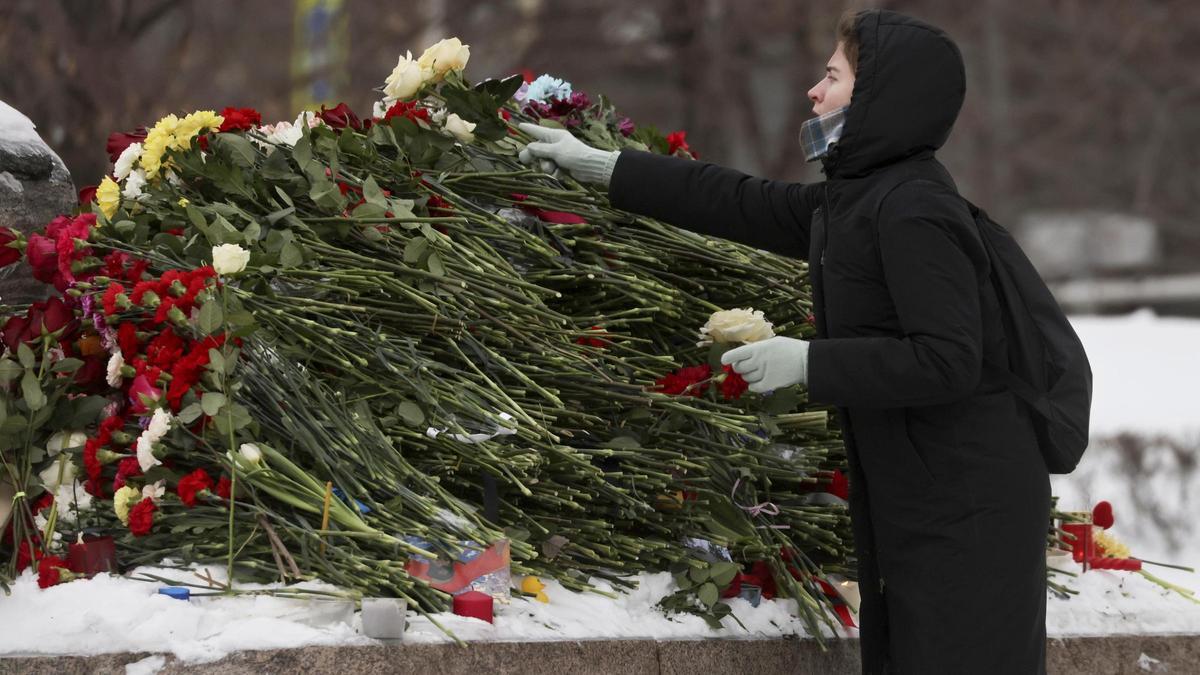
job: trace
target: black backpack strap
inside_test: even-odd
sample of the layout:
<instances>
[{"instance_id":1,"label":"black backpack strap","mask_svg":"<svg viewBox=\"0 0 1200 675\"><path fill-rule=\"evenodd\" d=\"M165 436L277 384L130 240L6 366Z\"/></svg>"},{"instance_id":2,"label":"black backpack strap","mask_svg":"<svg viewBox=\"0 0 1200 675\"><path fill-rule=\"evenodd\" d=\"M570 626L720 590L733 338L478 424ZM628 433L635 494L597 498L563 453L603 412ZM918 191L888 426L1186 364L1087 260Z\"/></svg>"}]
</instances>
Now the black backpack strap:
<instances>
[{"instance_id":1,"label":"black backpack strap","mask_svg":"<svg viewBox=\"0 0 1200 675\"><path fill-rule=\"evenodd\" d=\"M1045 394L1039 391L1009 370L989 360L985 360L983 364L985 372L996 378L1043 416L1048 419L1053 418Z\"/></svg>"}]
</instances>

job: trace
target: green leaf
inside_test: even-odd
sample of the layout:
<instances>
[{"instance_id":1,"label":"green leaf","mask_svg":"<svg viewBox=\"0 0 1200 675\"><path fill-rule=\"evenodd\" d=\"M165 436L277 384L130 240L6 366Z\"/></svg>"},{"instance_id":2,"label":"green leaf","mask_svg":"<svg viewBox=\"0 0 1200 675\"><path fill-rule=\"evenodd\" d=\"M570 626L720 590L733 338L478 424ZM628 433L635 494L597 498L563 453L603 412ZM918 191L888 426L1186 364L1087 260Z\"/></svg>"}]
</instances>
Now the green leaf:
<instances>
[{"instance_id":1,"label":"green leaf","mask_svg":"<svg viewBox=\"0 0 1200 675\"><path fill-rule=\"evenodd\" d=\"M72 373L78 370L83 365L83 361L75 358L64 358L53 365L50 372L59 373Z\"/></svg>"},{"instance_id":2,"label":"green leaf","mask_svg":"<svg viewBox=\"0 0 1200 675\"><path fill-rule=\"evenodd\" d=\"M191 424L197 420L204 413L201 404L197 403L193 403L183 408L177 416L177 418L185 424Z\"/></svg>"},{"instance_id":3,"label":"green leaf","mask_svg":"<svg viewBox=\"0 0 1200 675\"><path fill-rule=\"evenodd\" d=\"M0 385L7 385L18 377L24 371L19 364L7 358L0 360Z\"/></svg>"},{"instance_id":4,"label":"green leaf","mask_svg":"<svg viewBox=\"0 0 1200 675\"><path fill-rule=\"evenodd\" d=\"M261 235L261 227L256 221L252 221L247 224L242 233L243 239L247 245L252 245L258 241ZM267 217L269 222L273 223L270 215Z\"/></svg>"},{"instance_id":5,"label":"green leaf","mask_svg":"<svg viewBox=\"0 0 1200 675\"><path fill-rule=\"evenodd\" d=\"M637 438L629 435L618 435L600 445L603 447L617 449L636 449L641 448L641 443Z\"/></svg>"},{"instance_id":6,"label":"green leaf","mask_svg":"<svg viewBox=\"0 0 1200 675\"><path fill-rule=\"evenodd\" d=\"M711 578L714 583L722 588L728 586L733 580L740 570L740 565L730 562L719 562L712 565Z\"/></svg>"},{"instance_id":7,"label":"green leaf","mask_svg":"<svg viewBox=\"0 0 1200 675\"><path fill-rule=\"evenodd\" d=\"M18 345L18 358L20 363L24 368L29 369L33 368L36 362L35 355L26 343L23 342Z\"/></svg>"},{"instance_id":8,"label":"green leaf","mask_svg":"<svg viewBox=\"0 0 1200 675\"><path fill-rule=\"evenodd\" d=\"M73 400L73 409L69 421L65 426L69 428L84 428L97 422L103 409L110 402L103 396L88 396Z\"/></svg>"},{"instance_id":9,"label":"green leaf","mask_svg":"<svg viewBox=\"0 0 1200 675\"><path fill-rule=\"evenodd\" d=\"M221 308L215 300L202 304L199 316L199 327L203 335L207 335L211 334L220 328L223 322L223 313Z\"/></svg>"},{"instance_id":10,"label":"green leaf","mask_svg":"<svg viewBox=\"0 0 1200 675\"><path fill-rule=\"evenodd\" d=\"M216 348L210 348L208 352L209 358L209 368L215 373L223 373L225 366L225 359L221 351Z\"/></svg>"},{"instance_id":11,"label":"green leaf","mask_svg":"<svg viewBox=\"0 0 1200 675\"><path fill-rule=\"evenodd\" d=\"M249 140L237 133L217 133L214 138L214 144L218 151L228 156L234 164L245 169L252 169L256 166L257 152Z\"/></svg>"},{"instance_id":12,"label":"green leaf","mask_svg":"<svg viewBox=\"0 0 1200 675\"><path fill-rule=\"evenodd\" d=\"M697 592L698 599L708 608L712 608L716 603L719 598L719 590L715 583L709 582L702 585Z\"/></svg>"},{"instance_id":13,"label":"green leaf","mask_svg":"<svg viewBox=\"0 0 1200 675\"><path fill-rule=\"evenodd\" d=\"M313 158L311 142L307 134L303 134L302 136L293 147L292 156L301 170L306 172Z\"/></svg>"},{"instance_id":14,"label":"green leaf","mask_svg":"<svg viewBox=\"0 0 1200 675\"><path fill-rule=\"evenodd\" d=\"M700 583L709 579L711 570L706 565L701 567L691 567L688 572L688 576L693 582Z\"/></svg>"},{"instance_id":15,"label":"green leaf","mask_svg":"<svg viewBox=\"0 0 1200 675\"><path fill-rule=\"evenodd\" d=\"M276 193L280 196L283 201L289 206L294 206L291 196L279 186L275 186ZM275 154L283 154L281 153L272 153Z\"/></svg>"},{"instance_id":16,"label":"green leaf","mask_svg":"<svg viewBox=\"0 0 1200 675\"><path fill-rule=\"evenodd\" d=\"M343 198L336 184L326 178L322 178L317 180L313 181L309 195L315 204L321 207L332 210L339 210L342 208Z\"/></svg>"},{"instance_id":17,"label":"green leaf","mask_svg":"<svg viewBox=\"0 0 1200 675\"><path fill-rule=\"evenodd\" d=\"M426 262L431 273L438 276L445 276L446 272L440 255L435 251L430 254Z\"/></svg>"},{"instance_id":18,"label":"green leaf","mask_svg":"<svg viewBox=\"0 0 1200 675\"><path fill-rule=\"evenodd\" d=\"M796 387L788 387L776 390L773 394L765 398L762 405L762 411L772 415L788 413L796 409L799 404L799 394Z\"/></svg>"},{"instance_id":19,"label":"green leaf","mask_svg":"<svg viewBox=\"0 0 1200 675\"><path fill-rule=\"evenodd\" d=\"M202 395L201 402L201 407L205 415L215 417L221 408L226 402L226 396L219 392L206 392Z\"/></svg>"},{"instance_id":20,"label":"green leaf","mask_svg":"<svg viewBox=\"0 0 1200 675\"><path fill-rule=\"evenodd\" d=\"M422 409L415 403L411 401L405 401L397 407L396 413L410 426L418 426L425 423L425 415Z\"/></svg>"},{"instance_id":21,"label":"green leaf","mask_svg":"<svg viewBox=\"0 0 1200 675\"><path fill-rule=\"evenodd\" d=\"M30 369L25 372L21 384L24 401L31 411L36 411L44 407L47 401L45 396L41 388L40 383L34 372Z\"/></svg>"},{"instance_id":22,"label":"green leaf","mask_svg":"<svg viewBox=\"0 0 1200 675\"><path fill-rule=\"evenodd\" d=\"M429 249L429 241L422 237L415 237L409 241L404 250L403 259L406 264L415 264L419 263L423 255Z\"/></svg>"},{"instance_id":23,"label":"green leaf","mask_svg":"<svg viewBox=\"0 0 1200 675\"><path fill-rule=\"evenodd\" d=\"M387 198L372 176L368 176L363 184L363 197L368 204L373 204L382 207L386 210L387 204Z\"/></svg>"},{"instance_id":24,"label":"green leaf","mask_svg":"<svg viewBox=\"0 0 1200 675\"><path fill-rule=\"evenodd\" d=\"M688 573L686 571L673 575L677 586L682 590L687 590L691 588L695 585L689 577Z\"/></svg>"},{"instance_id":25,"label":"green leaf","mask_svg":"<svg viewBox=\"0 0 1200 675\"><path fill-rule=\"evenodd\" d=\"M196 207L189 204L185 209L187 215L193 226L202 232L207 232L208 224L201 210Z\"/></svg>"},{"instance_id":26,"label":"green leaf","mask_svg":"<svg viewBox=\"0 0 1200 675\"><path fill-rule=\"evenodd\" d=\"M295 267L303 263L303 255L301 250L295 243L287 242L280 251L279 265L284 268Z\"/></svg>"},{"instance_id":27,"label":"green leaf","mask_svg":"<svg viewBox=\"0 0 1200 675\"><path fill-rule=\"evenodd\" d=\"M524 80L522 74L515 74L500 80L492 78L484 79L473 88L477 91L482 91L488 94L495 100L501 103L508 101L520 88Z\"/></svg>"}]
</instances>

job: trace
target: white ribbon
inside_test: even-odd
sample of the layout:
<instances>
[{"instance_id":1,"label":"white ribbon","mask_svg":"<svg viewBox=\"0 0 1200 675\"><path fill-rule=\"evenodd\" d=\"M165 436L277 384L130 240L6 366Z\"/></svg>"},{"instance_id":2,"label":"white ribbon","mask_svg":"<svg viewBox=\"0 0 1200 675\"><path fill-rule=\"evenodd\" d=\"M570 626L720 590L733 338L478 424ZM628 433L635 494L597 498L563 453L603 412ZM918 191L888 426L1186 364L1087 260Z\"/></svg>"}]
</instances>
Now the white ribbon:
<instances>
[{"instance_id":1,"label":"white ribbon","mask_svg":"<svg viewBox=\"0 0 1200 675\"><path fill-rule=\"evenodd\" d=\"M512 429L498 425L495 432L491 433L475 433L466 435L455 433L449 435L459 442L475 444L482 443L501 435L511 435L517 433L515 428ZM437 429L431 426L425 432L428 437L432 439L437 437L438 435L446 432L449 428ZM498 417L505 420L513 420L515 419L511 414L501 412Z\"/></svg>"}]
</instances>

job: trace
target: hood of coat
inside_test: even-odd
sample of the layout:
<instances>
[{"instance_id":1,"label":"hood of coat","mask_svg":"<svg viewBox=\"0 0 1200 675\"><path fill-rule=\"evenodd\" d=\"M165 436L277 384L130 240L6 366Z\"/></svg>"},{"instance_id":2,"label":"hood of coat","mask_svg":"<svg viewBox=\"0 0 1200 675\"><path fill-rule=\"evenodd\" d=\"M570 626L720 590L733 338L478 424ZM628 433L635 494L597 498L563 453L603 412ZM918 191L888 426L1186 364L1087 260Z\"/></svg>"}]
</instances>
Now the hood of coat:
<instances>
[{"instance_id":1,"label":"hood of coat","mask_svg":"<svg viewBox=\"0 0 1200 675\"><path fill-rule=\"evenodd\" d=\"M853 178L868 175L877 169L914 156L930 155L944 144L963 104L965 93L965 69L960 49L944 31L912 17L885 10L871 10L860 15L856 27L860 41L855 83L841 138L822 161L825 174L830 178Z\"/></svg>"}]
</instances>

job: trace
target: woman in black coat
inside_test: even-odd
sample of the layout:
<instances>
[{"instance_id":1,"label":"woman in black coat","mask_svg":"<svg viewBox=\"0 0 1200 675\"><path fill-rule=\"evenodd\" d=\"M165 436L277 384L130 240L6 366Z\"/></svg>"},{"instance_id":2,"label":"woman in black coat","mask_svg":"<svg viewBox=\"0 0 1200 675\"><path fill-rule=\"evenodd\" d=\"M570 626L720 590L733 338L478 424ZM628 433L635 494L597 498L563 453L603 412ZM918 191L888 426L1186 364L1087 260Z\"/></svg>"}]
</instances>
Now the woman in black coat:
<instances>
[{"instance_id":1,"label":"woman in black coat","mask_svg":"<svg viewBox=\"0 0 1200 675\"><path fill-rule=\"evenodd\" d=\"M964 99L965 77L961 51L942 30L898 13L874 10L852 15L839 31L839 51L829 65L846 64L853 73L831 72L810 94L821 114L824 97L853 77L850 104L807 123L806 149L820 158L827 181L807 185L765 180L713 164L628 150L612 153L591 149L565 131L522 126L539 138L522 156L553 160L582 180L607 181L612 205L689 229L809 261L818 338L810 342L781 336L734 349L725 356L759 391L806 382L811 401L836 406L847 449L850 472L850 502L861 604L859 616L863 674L1045 673L1046 536L1049 525L1050 483L1026 408L1011 393L982 374L984 358L1007 365L1006 344L984 249L969 210L935 153L948 136Z\"/></svg>"}]
</instances>

